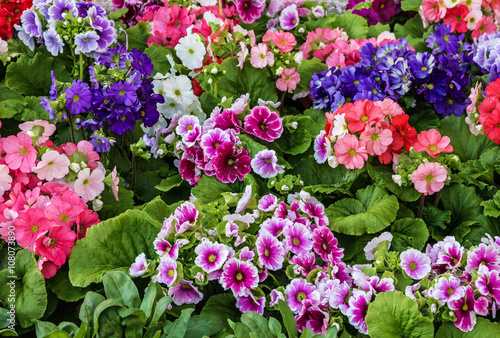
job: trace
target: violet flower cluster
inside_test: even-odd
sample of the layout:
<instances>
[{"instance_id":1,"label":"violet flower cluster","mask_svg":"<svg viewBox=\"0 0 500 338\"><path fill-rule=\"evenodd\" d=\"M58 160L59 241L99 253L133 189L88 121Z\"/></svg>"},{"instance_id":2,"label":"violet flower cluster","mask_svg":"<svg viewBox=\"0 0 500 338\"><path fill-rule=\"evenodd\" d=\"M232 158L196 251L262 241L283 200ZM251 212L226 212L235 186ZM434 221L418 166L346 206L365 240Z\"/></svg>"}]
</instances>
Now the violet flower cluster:
<instances>
[{"instance_id":1,"label":"violet flower cluster","mask_svg":"<svg viewBox=\"0 0 500 338\"><path fill-rule=\"evenodd\" d=\"M489 81L492 82L500 77L500 33L494 33L490 34L485 34L474 40L474 41L471 45L471 51L474 63L479 66L484 74L490 74Z\"/></svg>"},{"instance_id":2,"label":"violet flower cluster","mask_svg":"<svg viewBox=\"0 0 500 338\"><path fill-rule=\"evenodd\" d=\"M127 130L132 131L136 122L141 121L146 127L150 127L157 123L159 118L157 104L165 102L163 96L153 93L153 80L150 76L153 70L153 65L149 57L141 51L135 50L128 52L123 46L119 45L117 47L111 48L97 58L95 67L89 67L90 79L90 84L79 80L74 80L71 85L66 84L63 92L58 95L54 77L49 99L41 98L42 105L50 114L51 118L65 119L68 112L72 115L78 115L77 126L95 133L91 137L91 142L97 151L104 152L110 149L111 144L104 131L109 129L113 134L123 135Z\"/></svg>"},{"instance_id":3,"label":"violet flower cluster","mask_svg":"<svg viewBox=\"0 0 500 338\"><path fill-rule=\"evenodd\" d=\"M87 56L94 56L107 50L110 45L116 41L117 34L113 21L108 19L105 11L100 5L82 1L68 0L43 0L35 2L33 7L25 11L21 17L21 25L14 26L18 33L18 37L33 51L36 43L43 44L53 56L61 55L65 46L69 46L77 55L81 53Z\"/></svg>"},{"instance_id":4,"label":"violet flower cluster","mask_svg":"<svg viewBox=\"0 0 500 338\"><path fill-rule=\"evenodd\" d=\"M390 21L395 15L401 12L401 1L399 0L349 0L346 7L346 10L352 10L352 13L363 17L367 19L368 25L375 25L379 23L386 23Z\"/></svg>"},{"instance_id":5,"label":"violet flower cluster","mask_svg":"<svg viewBox=\"0 0 500 338\"><path fill-rule=\"evenodd\" d=\"M284 171L284 167L277 164L278 158L275 151L264 149L257 153L253 159L249 155L248 151L244 148L239 136L243 132L270 143L280 137L283 131L282 120L277 112L271 109L278 105L271 102L259 101L259 105L250 109L248 105L249 93L238 98L232 105L228 100L223 101L227 108L216 107L209 118L202 122L197 116L176 114L173 118L168 128L159 128L154 136L148 139L152 154L157 155L161 138L173 146L174 152L178 158L178 167L181 175L190 185L197 185L203 173L208 176L214 176L223 183L234 183L237 179L243 181L244 176L252 170L264 178L273 177Z\"/></svg>"},{"instance_id":6,"label":"violet flower cluster","mask_svg":"<svg viewBox=\"0 0 500 338\"><path fill-rule=\"evenodd\" d=\"M360 52L361 60L354 65L350 65L343 68L332 68L313 75L310 86L310 94L314 101L314 109L330 109L334 110L344 103L361 99L368 99L374 101L380 101L387 97L397 101L405 97L405 102L410 95L415 99L420 95L442 116L454 115L459 116L463 114L470 101L463 90L469 83L468 76L470 57L461 53L463 36L458 37L450 33L450 27L440 24L427 40L429 47L433 48L432 53L425 53L415 52L408 44L408 40L400 39L396 42L384 43L378 47L368 42L361 47Z\"/></svg>"}]
</instances>

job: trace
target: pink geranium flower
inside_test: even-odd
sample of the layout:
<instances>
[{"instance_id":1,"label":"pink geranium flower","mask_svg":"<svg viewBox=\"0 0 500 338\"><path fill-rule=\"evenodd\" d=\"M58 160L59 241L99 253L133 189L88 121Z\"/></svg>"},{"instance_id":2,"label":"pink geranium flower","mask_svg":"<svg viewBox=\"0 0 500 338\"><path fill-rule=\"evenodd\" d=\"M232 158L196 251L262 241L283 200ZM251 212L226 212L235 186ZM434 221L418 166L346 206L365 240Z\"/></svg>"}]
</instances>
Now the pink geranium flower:
<instances>
[{"instance_id":1,"label":"pink geranium flower","mask_svg":"<svg viewBox=\"0 0 500 338\"><path fill-rule=\"evenodd\" d=\"M16 136L12 135L6 138L2 144L4 153L6 153L5 158L5 163L13 170L19 169L22 173L31 173L36 161L37 153L33 145L33 141L27 133L21 132Z\"/></svg>"},{"instance_id":2,"label":"pink geranium flower","mask_svg":"<svg viewBox=\"0 0 500 338\"><path fill-rule=\"evenodd\" d=\"M435 162L426 162L420 164L417 169L413 172L411 176L411 180L414 184L416 190L425 195L431 195L441 190L444 186L444 182L447 180L448 174L447 170L439 163Z\"/></svg>"},{"instance_id":3,"label":"pink geranium flower","mask_svg":"<svg viewBox=\"0 0 500 338\"><path fill-rule=\"evenodd\" d=\"M368 157L364 142L358 140L356 136L351 134L348 134L342 138L337 141L334 146L335 154L337 158L338 163L345 165L347 169L353 169L355 168L360 169L364 166L364 162L368 160Z\"/></svg>"},{"instance_id":4,"label":"pink geranium flower","mask_svg":"<svg viewBox=\"0 0 500 338\"><path fill-rule=\"evenodd\" d=\"M263 43L259 43L259 44L251 48L251 57L250 61L253 67L258 68L264 68L269 65L271 67L274 63L274 56L272 52L268 50L267 46Z\"/></svg>"},{"instance_id":5,"label":"pink geranium flower","mask_svg":"<svg viewBox=\"0 0 500 338\"><path fill-rule=\"evenodd\" d=\"M284 53L292 51L294 46L297 44L296 40L293 34L289 32L285 32L281 30L277 32L273 32L272 30L268 30L262 39L266 43L271 41L280 49L281 53Z\"/></svg>"},{"instance_id":6,"label":"pink geranium flower","mask_svg":"<svg viewBox=\"0 0 500 338\"><path fill-rule=\"evenodd\" d=\"M39 208L31 208L20 214L14 219L14 224L16 228L16 238L20 246L24 248L32 247L31 248L32 251L36 239L42 234L51 229L53 222L46 218L43 210Z\"/></svg>"},{"instance_id":7,"label":"pink geranium flower","mask_svg":"<svg viewBox=\"0 0 500 338\"><path fill-rule=\"evenodd\" d=\"M57 225L52 227L49 233L38 237L35 242L35 254L45 257L57 265L63 265L70 254L71 250L75 243L76 237L76 233L64 226Z\"/></svg>"},{"instance_id":8,"label":"pink geranium flower","mask_svg":"<svg viewBox=\"0 0 500 338\"><path fill-rule=\"evenodd\" d=\"M291 68L284 69L281 75L281 78L277 79L276 83L276 87L280 90L283 91L287 91L291 92L296 89L297 85L300 81L300 75L297 71L296 73L295 67Z\"/></svg>"},{"instance_id":9,"label":"pink geranium flower","mask_svg":"<svg viewBox=\"0 0 500 338\"><path fill-rule=\"evenodd\" d=\"M98 169L91 172L90 168L86 168L79 171L77 179L74 184L74 191L80 196L85 199L89 201L94 200L104 189L104 182L103 184L104 176L104 172Z\"/></svg>"},{"instance_id":10,"label":"pink geranium flower","mask_svg":"<svg viewBox=\"0 0 500 338\"><path fill-rule=\"evenodd\" d=\"M61 179L69 173L69 168L70 162L66 154L59 154L56 150L51 150L46 152L42 155L41 159L33 170L33 172L37 173L37 177L42 180L51 181L55 179Z\"/></svg>"},{"instance_id":11,"label":"pink geranium flower","mask_svg":"<svg viewBox=\"0 0 500 338\"><path fill-rule=\"evenodd\" d=\"M414 279L420 280L424 278L431 270L430 262L430 258L426 254L419 251L415 249L410 249L401 253L400 257L401 261L401 266L404 272L409 276Z\"/></svg>"},{"instance_id":12,"label":"pink geranium flower","mask_svg":"<svg viewBox=\"0 0 500 338\"><path fill-rule=\"evenodd\" d=\"M428 131L422 131L417 137L417 141L414 145L415 150L420 151L426 151L431 157L437 158L437 154L442 153L449 153L453 151L453 148L450 143L450 138L446 136L442 137L440 133L435 129L431 129Z\"/></svg>"}]
</instances>

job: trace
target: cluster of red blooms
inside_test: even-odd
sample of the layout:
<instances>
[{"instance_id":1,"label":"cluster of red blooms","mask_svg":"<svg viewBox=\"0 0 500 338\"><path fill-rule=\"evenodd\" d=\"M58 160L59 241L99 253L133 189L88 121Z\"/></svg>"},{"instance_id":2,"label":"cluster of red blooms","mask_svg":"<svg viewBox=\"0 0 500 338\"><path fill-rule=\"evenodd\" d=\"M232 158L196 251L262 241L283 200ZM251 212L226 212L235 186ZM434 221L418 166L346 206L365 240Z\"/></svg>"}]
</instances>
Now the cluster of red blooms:
<instances>
[{"instance_id":1,"label":"cluster of red blooms","mask_svg":"<svg viewBox=\"0 0 500 338\"><path fill-rule=\"evenodd\" d=\"M20 18L22 14L25 9L31 8L32 4L32 0L0 0L0 39L7 40L13 37L12 36L14 31L14 26L20 22Z\"/></svg>"},{"instance_id":2,"label":"cluster of red blooms","mask_svg":"<svg viewBox=\"0 0 500 338\"><path fill-rule=\"evenodd\" d=\"M496 143L500 145L500 79L497 79L496 81L489 83L485 90L487 96L483 101L478 107L479 115L478 121L483 127L484 133L492 140Z\"/></svg>"}]
</instances>

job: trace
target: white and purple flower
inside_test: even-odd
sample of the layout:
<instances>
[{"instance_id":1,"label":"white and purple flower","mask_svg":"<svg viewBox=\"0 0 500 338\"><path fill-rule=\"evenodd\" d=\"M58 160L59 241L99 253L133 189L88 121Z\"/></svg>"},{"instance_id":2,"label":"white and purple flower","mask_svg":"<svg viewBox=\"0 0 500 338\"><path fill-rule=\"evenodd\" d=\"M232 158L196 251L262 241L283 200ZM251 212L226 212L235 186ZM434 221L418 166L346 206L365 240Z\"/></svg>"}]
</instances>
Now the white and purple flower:
<instances>
[{"instance_id":1,"label":"white and purple flower","mask_svg":"<svg viewBox=\"0 0 500 338\"><path fill-rule=\"evenodd\" d=\"M145 254L146 253L141 253L140 255L136 257L135 262L131 265L130 270L130 275L135 277L143 275L147 271L149 264L146 259Z\"/></svg>"},{"instance_id":2,"label":"white and purple flower","mask_svg":"<svg viewBox=\"0 0 500 338\"><path fill-rule=\"evenodd\" d=\"M223 265L228 257L229 251L226 245L215 242L211 242L209 239L204 238L201 243L195 248L195 252L197 256L195 260L195 264L203 269L206 273L210 273L220 269Z\"/></svg>"},{"instance_id":3,"label":"white and purple flower","mask_svg":"<svg viewBox=\"0 0 500 338\"><path fill-rule=\"evenodd\" d=\"M284 172L284 166L276 164L278 160L274 150L265 149L260 151L256 154L255 158L251 160L251 166L254 172L261 176L263 178L270 178Z\"/></svg>"},{"instance_id":4,"label":"white and purple flower","mask_svg":"<svg viewBox=\"0 0 500 338\"><path fill-rule=\"evenodd\" d=\"M292 311L295 313L300 313L302 309L305 300L310 300L312 303L312 305L320 305L320 293L313 284L307 282L305 279L300 278L298 279L293 279L289 285L287 285L285 292L287 300L287 303Z\"/></svg>"},{"instance_id":5,"label":"white and purple flower","mask_svg":"<svg viewBox=\"0 0 500 338\"><path fill-rule=\"evenodd\" d=\"M285 256L285 252L282 243L274 236L270 233L266 231L260 233L255 244L259 258L259 263L264 266L273 271L278 270L282 268Z\"/></svg>"},{"instance_id":6,"label":"white and purple flower","mask_svg":"<svg viewBox=\"0 0 500 338\"><path fill-rule=\"evenodd\" d=\"M442 304L451 301L455 301L461 298L465 295L465 287L460 285L460 279L459 279L451 275L448 279L444 277L440 277L437 282L432 293L432 298L438 299Z\"/></svg>"},{"instance_id":7,"label":"white and purple flower","mask_svg":"<svg viewBox=\"0 0 500 338\"><path fill-rule=\"evenodd\" d=\"M401 266L404 272L409 276L414 279L419 280L424 278L431 270L430 262L430 258L425 254L415 249L410 249L401 253L400 257L401 261Z\"/></svg>"},{"instance_id":8,"label":"white and purple flower","mask_svg":"<svg viewBox=\"0 0 500 338\"><path fill-rule=\"evenodd\" d=\"M225 290L231 289L235 296L245 296L249 290L254 289L258 286L259 277L257 268L249 261L244 261L234 258L232 258L226 262L224 266L222 275L219 281Z\"/></svg>"}]
</instances>

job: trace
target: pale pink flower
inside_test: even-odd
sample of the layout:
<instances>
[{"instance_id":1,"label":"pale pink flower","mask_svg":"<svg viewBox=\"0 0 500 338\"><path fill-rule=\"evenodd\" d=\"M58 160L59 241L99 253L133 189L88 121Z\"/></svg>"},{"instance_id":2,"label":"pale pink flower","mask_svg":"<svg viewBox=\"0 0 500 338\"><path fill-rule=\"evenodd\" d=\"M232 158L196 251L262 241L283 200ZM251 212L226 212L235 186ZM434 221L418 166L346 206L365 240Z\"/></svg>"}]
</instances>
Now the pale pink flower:
<instances>
[{"instance_id":1,"label":"pale pink flower","mask_svg":"<svg viewBox=\"0 0 500 338\"><path fill-rule=\"evenodd\" d=\"M237 53L238 61L238 63L237 68L238 66L241 70L242 69L245 62L246 58L248 55L248 49L246 43L241 41L240 43L241 49L241 51Z\"/></svg>"},{"instance_id":2,"label":"pale pink flower","mask_svg":"<svg viewBox=\"0 0 500 338\"><path fill-rule=\"evenodd\" d=\"M447 170L440 163L434 162L427 162L419 165L419 167L413 172L411 176L411 180L414 184L416 190L425 195L431 195L439 191L444 187L444 183L447 179L448 175Z\"/></svg>"},{"instance_id":3,"label":"pale pink flower","mask_svg":"<svg viewBox=\"0 0 500 338\"><path fill-rule=\"evenodd\" d=\"M19 125L20 129L25 132L29 135L33 137L37 137L36 141L38 145L47 141L51 135L55 132L56 126L51 124L47 121L41 120L36 120L32 121L25 122Z\"/></svg>"},{"instance_id":4,"label":"pale pink flower","mask_svg":"<svg viewBox=\"0 0 500 338\"><path fill-rule=\"evenodd\" d=\"M276 82L276 87L281 91L287 91L292 92L300 81L300 75L295 69L295 67L291 68L288 68L282 71L281 78L279 78Z\"/></svg>"},{"instance_id":5,"label":"pale pink flower","mask_svg":"<svg viewBox=\"0 0 500 338\"><path fill-rule=\"evenodd\" d=\"M78 177L74 184L74 191L80 196L85 199L90 201L95 199L104 189L104 185L103 181L104 177L104 172L98 169L91 172L90 168L85 168L78 173Z\"/></svg>"},{"instance_id":6,"label":"pale pink flower","mask_svg":"<svg viewBox=\"0 0 500 338\"><path fill-rule=\"evenodd\" d=\"M118 193L119 189L119 178L117 175L117 170L116 165L111 173L112 183L111 188L114 196L117 201L119 201Z\"/></svg>"},{"instance_id":7,"label":"pale pink flower","mask_svg":"<svg viewBox=\"0 0 500 338\"><path fill-rule=\"evenodd\" d=\"M364 162L368 159L367 153L364 141L359 141L355 135L348 134L336 142L334 146L335 154L339 163L345 165L347 169L352 169L356 168L360 169L364 166Z\"/></svg>"},{"instance_id":8,"label":"pale pink flower","mask_svg":"<svg viewBox=\"0 0 500 338\"><path fill-rule=\"evenodd\" d=\"M6 191L7 191L11 188L12 178L10 175L10 170L8 166L1 164L0 165L0 199Z\"/></svg>"},{"instance_id":9,"label":"pale pink flower","mask_svg":"<svg viewBox=\"0 0 500 338\"><path fill-rule=\"evenodd\" d=\"M19 132L16 136L12 135L6 138L3 143L3 150L6 154L4 159L9 168L13 170L19 169L22 173L31 173L36 161L37 153L33 146L33 142L31 138L28 134L23 132Z\"/></svg>"},{"instance_id":10,"label":"pale pink flower","mask_svg":"<svg viewBox=\"0 0 500 338\"><path fill-rule=\"evenodd\" d=\"M268 51L267 45L261 43L251 48L251 59L250 61L253 67L258 68L264 68L269 65L271 67L274 63L274 56L272 52Z\"/></svg>"},{"instance_id":11,"label":"pale pink flower","mask_svg":"<svg viewBox=\"0 0 500 338\"><path fill-rule=\"evenodd\" d=\"M70 162L68 158L65 154L59 154L56 150L51 150L43 153L41 160L33 170L33 172L37 173L37 177L41 180L51 181L55 179L61 179L69 173L69 168Z\"/></svg>"}]
</instances>

